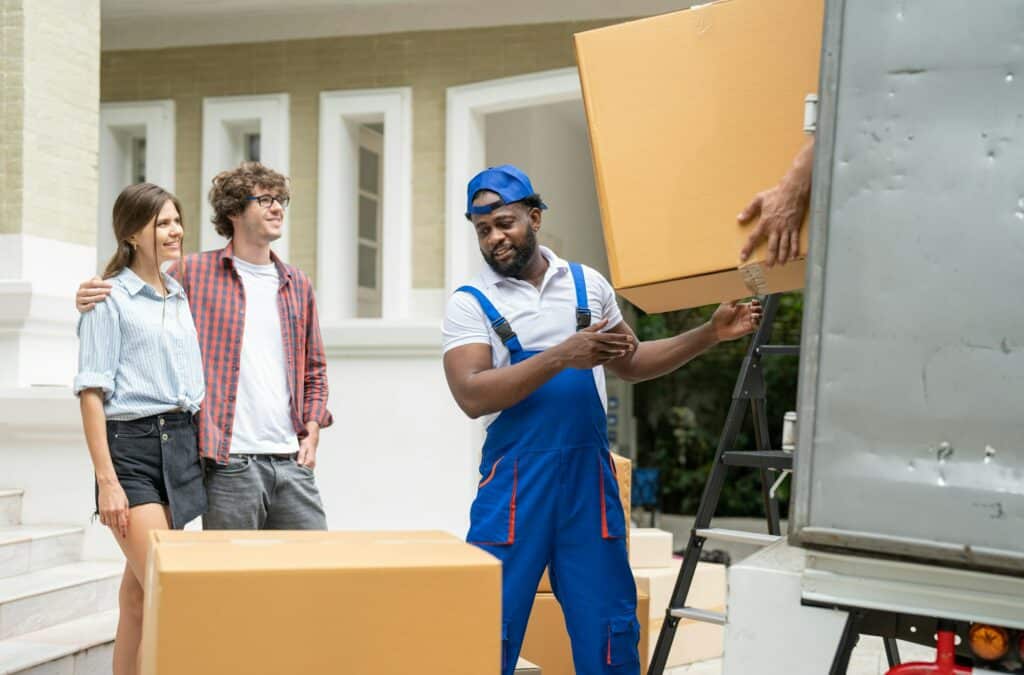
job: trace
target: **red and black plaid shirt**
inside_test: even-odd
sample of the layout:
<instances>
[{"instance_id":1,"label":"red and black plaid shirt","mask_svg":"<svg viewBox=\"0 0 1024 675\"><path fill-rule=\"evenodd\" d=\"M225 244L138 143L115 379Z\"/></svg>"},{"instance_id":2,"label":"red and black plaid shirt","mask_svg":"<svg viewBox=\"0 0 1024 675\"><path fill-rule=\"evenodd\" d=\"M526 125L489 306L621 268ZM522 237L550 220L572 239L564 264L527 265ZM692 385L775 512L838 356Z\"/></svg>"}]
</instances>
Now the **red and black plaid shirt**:
<instances>
[{"instance_id":1,"label":"red and black plaid shirt","mask_svg":"<svg viewBox=\"0 0 1024 675\"><path fill-rule=\"evenodd\" d=\"M206 392L199 415L199 445L202 456L223 463L227 462L231 446L244 324L245 300L242 282L233 264L233 249L230 241L224 249L189 255L184 258L184 275L178 266L170 272L180 279L188 297L197 330L202 355ZM314 421L324 428L334 421L327 408L328 388L325 357L312 284L304 273L270 254L279 274L278 306L286 363L292 424L299 438L309 435L304 423Z\"/></svg>"}]
</instances>

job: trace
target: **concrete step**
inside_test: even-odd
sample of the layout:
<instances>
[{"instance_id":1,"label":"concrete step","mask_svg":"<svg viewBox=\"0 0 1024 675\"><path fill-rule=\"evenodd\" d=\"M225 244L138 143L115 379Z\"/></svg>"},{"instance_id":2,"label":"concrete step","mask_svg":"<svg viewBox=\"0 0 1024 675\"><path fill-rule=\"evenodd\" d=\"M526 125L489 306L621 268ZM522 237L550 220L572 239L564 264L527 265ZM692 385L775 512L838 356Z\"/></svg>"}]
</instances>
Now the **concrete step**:
<instances>
[{"instance_id":1,"label":"concrete step","mask_svg":"<svg viewBox=\"0 0 1024 675\"><path fill-rule=\"evenodd\" d=\"M23 491L19 489L0 489L0 527L6 527L20 524L21 520L21 508Z\"/></svg>"},{"instance_id":2,"label":"concrete step","mask_svg":"<svg viewBox=\"0 0 1024 675\"><path fill-rule=\"evenodd\" d=\"M109 610L5 640L0 641L0 675L109 675L111 671L112 653L112 643L115 635L118 616L117 610Z\"/></svg>"},{"instance_id":3,"label":"concrete step","mask_svg":"<svg viewBox=\"0 0 1024 675\"><path fill-rule=\"evenodd\" d=\"M15 525L0 528L0 579L24 574L78 561L81 557L84 535L83 528L63 526L43 526Z\"/></svg>"},{"instance_id":4,"label":"concrete step","mask_svg":"<svg viewBox=\"0 0 1024 675\"><path fill-rule=\"evenodd\" d=\"M117 596L124 564L120 562L76 562L0 580L0 641L30 633L117 607Z\"/></svg>"}]
</instances>

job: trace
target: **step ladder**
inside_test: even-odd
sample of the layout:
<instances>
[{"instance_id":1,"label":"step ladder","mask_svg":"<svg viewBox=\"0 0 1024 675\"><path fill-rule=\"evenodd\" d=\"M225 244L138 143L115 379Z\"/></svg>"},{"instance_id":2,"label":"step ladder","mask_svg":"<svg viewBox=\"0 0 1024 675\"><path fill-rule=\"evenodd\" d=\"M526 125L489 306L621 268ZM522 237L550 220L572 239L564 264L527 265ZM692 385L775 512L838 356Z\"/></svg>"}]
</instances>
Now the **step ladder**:
<instances>
[{"instance_id":1,"label":"step ladder","mask_svg":"<svg viewBox=\"0 0 1024 675\"><path fill-rule=\"evenodd\" d=\"M703 546L707 540L729 541L765 546L781 540L779 506L774 493L778 483L792 468L792 453L770 449L762 358L769 356L798 356L799 346L768 345L780 298L776 293L763 299L763 318L751 341L741 367L711 471L708 477L683 558L682 564L649 667L648 675L663 675L679 621L685 619L724 625L727 617L722 613L687 607L686 602ZM768 530L767 534L715 528L710 527L730 467L759 468ZM738 451L734 447L744 420L748 402L752 416L756 447L755 451Z\"/></svg>"}]
</instances>

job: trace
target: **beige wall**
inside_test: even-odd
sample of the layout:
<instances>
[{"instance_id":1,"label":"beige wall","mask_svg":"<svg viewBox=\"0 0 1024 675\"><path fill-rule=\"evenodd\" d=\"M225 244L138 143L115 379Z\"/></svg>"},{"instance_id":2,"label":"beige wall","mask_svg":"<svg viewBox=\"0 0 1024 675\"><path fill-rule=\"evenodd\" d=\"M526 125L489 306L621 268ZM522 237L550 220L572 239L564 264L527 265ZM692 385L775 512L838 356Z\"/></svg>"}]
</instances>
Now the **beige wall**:
<instances>
[{"instance_id":1,"label":"beige wall","mask_svg":"<svg viewBox=\"0 0 1024 675\"><path fill-rule=\"evenodd\" d=\"M98 143L99 37L100 13L99 0L0 0L0 189L0 234L26 234L81 244L94 245Z\"/></svg>"},{"instance_id":2,"label":"beige wall","mask_svg":"<svg viewBox=\"0 0 1024 675\"><path fill-rule=\"evenodd\" d=\"M291 261L315 278L317 160L319 92L326 90L411 86L413 90L414 142L413 196L413 283L418 289L444 286L445 89L456 85L575 65L571 34L600 24L592 22L568 23L318 39L255 44L102 53L101 99L105 102L174 98L176 105L177 193L185 206L191 250L198 246L200 185L201 111L203 97L288 92L291 102L291 175L293 182L290 251Z\"/></svg>"}]
</instances>

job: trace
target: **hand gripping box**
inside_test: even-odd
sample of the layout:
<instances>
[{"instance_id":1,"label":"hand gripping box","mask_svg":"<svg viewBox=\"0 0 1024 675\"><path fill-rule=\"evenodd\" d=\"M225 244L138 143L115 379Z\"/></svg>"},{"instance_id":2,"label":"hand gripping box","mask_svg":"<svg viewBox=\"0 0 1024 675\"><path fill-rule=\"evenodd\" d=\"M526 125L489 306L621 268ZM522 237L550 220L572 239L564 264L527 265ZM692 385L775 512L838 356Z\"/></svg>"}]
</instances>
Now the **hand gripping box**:
<instances>
[{"instance_id":1,"label":"hand gripping box","mask_svg":"<svg viewBox=\"0 0 1024 675\"><path fill-rule=\"evenodd\" d=\"M424 663L444 664L444 673L468 675L499 674L501 653L501 568L498 560L480 549L442 532L319 532L302 531L219 532L161 531L152 534L146 584L142 671L147 675L222 675L229 672L256 675L355 673L362 675L404 675L423 671Z\"/></svg>"},{"instance_id":2,"label":"hand gripping box","mask_svg":"<svg viewBox=\"0 0 1024 675\"><path fill-rule=\"evenodd\" d=\"M612 280L618 292L646 312L662 312L803 287L808 228L803 227L799 262L769 269L762 264L766 245L756 249L741 271L739 252L754 225L740 226L735 218L756 194L779 183L808 139L803 130L805 96L817 92L824 0L722 0L686 10L579 33L574 38L589 129L595 177Z\"/></svg>"}]
</instances>

